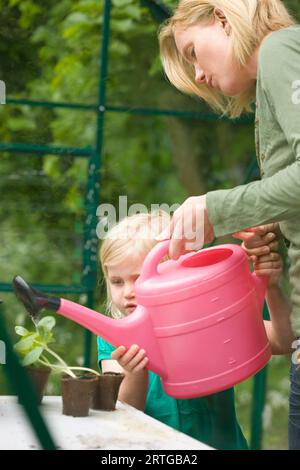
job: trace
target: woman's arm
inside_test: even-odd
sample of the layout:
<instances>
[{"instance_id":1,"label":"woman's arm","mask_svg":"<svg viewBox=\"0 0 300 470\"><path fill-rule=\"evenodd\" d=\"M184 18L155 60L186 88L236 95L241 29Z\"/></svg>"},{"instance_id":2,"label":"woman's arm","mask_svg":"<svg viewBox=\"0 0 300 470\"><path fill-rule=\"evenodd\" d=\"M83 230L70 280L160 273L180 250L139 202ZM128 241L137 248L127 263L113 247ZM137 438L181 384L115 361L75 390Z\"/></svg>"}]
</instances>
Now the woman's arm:
<instances>
[{"instance_id":1,"label":"woman's arm","mask_svg":"<svg viewBox=\"0 0 300 470\"><path fill-rule=\"evenodd\" d=\"M145 359L144 354L140 352L139 348L133 346L127 351L122 345L112 353L112 357L117 360L101 360L101 366L102 372L113 372L124 373L124 378L119 389L118 400L122 401L144 412L148 387L148 370L143 367L148 362L143 359ZM124 363L124 367L120 366L120 362Z\"/></svg>"},{"instance_id":2,"label":"woman's arm","mask_svg":"<svg viewBox=\"0 0 300 470\"><path fill-rule=\"evenodd\" d=\"M274 174L260 181L256 181L227 190L220 190L209 192L206 196L206 206L208 217L217 237L255 226L271 222L281 222L293 218L299 218L300 205L300 100L293 99L296 90L292 86L300 81L300 40L298 31L293 34L293 42L286 38L286 34L283 30L273 35L262 46L260 51L261 75L262 85L265 93L265 97L282 131L291 151L291 159Z\"/></svg>"}]
</instances>

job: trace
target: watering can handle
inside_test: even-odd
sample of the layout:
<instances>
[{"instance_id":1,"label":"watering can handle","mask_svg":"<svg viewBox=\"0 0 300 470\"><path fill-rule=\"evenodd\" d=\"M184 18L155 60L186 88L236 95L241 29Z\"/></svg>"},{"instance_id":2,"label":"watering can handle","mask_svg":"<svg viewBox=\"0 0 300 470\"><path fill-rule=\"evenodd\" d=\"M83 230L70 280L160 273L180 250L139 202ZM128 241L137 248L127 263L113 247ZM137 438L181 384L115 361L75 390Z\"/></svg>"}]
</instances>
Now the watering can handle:
<instances>
[{"instance_id":1,"label":"watering can handle","mask_svg":"<svg viewBox=\"0 0 300 470\"><path fill-rule=\"evenodd\" d=\"M139 278L139 282L144 281L158 274L157 266L163 257L168 254L170 241L169 239L158 243L150 252L145 259L143 265L141 273Z\"/></svg>"}]
</instances>

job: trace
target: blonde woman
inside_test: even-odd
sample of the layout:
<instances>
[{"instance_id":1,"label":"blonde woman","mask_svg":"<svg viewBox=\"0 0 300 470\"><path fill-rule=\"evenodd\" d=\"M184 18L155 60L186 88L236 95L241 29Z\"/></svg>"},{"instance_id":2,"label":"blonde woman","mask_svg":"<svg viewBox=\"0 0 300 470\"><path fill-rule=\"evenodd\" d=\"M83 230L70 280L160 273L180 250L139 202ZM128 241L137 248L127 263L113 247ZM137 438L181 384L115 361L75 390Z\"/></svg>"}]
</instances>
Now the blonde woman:
<instances>
[{"instance_id":1,"label":"blonde woman","mask_svg":"<svg viewBox=\"0 0 300 470\"><path fill-rule=\"evenodd\" d=\"M228 190L213 191L201 196L188 198L175 213L170 225L160 238L171 237L170 256L175 259L185 251L191 240L186 231L184 221L195 222L196 216L202 220L196 239L208 243L216 236L239 232L242 240L245 236L244 229L272 222L279 222L280 229L289 245L292 316L293 329L299 336L300 328L300 85L300 29L281 0L181 0L173 16L160 31L160 50L165 73L172 84L182 91L202 98L215 110L230 117L237 117L256 100L256 139L257 157L261 172L262 180ZM300 449L300 371L292 364L289 427L290 449Z\"/></svg>"}]
</instances>

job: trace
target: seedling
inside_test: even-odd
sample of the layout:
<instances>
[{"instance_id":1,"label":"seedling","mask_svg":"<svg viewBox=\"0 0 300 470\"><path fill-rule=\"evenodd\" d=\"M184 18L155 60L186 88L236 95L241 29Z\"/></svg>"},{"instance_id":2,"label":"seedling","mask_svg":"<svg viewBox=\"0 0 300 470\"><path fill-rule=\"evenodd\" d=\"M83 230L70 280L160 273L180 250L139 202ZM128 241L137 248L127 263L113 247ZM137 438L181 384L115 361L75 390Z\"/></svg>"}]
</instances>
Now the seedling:
<instances>
[{"instance_id":1,"label":"seedling","mask_svg":"<svg viewBox=\"0 0 300 470\"><path fill-rule=\"evenodd\" d=\"M16 326L15 331L21 338L15 345L15 350L18 352L22 359L21 361L23 366L28 366L32 365L49 367L54 373L65 373L73 378L77 378L73 371L78 370L89 372L99 376L100 374L95 370L83 367L71 367L56 353L49 347L49 344L55 342L53 334L53 329L56 323L54 316L45 316L39 322L33 321L35 327L33 331L28 330L22 326Z\"/></svg>"}]
</instances>

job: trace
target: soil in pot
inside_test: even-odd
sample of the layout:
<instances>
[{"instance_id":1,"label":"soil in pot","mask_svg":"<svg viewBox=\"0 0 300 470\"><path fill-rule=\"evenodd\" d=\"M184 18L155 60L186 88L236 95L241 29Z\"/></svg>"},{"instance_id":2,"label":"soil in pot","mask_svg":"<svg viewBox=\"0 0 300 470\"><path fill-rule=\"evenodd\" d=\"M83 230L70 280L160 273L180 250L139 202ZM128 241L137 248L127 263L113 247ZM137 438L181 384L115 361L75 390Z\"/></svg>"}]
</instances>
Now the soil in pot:
<instances>
[{"instance_id":1,"label":"soil in pot","mask_svg":"<svg viewBox=\"0 0 300 470\"><path fill-rule=\"evenodd\" d=\"M125 374L108 372L103 374L98 377L97 385L93 399L92 408L97 410L101 410L110 411L115 410L115 407L117 399L120 386Z\"/></svg>"},{"instance_id":2,"label":"soil in pot","mask_svg":"<svg viewBox=\"0 0 300 470\"><path fill-rule=\"evenodd\" d=\"M98 376L91 374L83 375L77 378L73 378L65 374L63 374L61 378L61 385L63 409L62 411L64 415L76 417L83 417L88 416L90 407L91 407L93 395L94 395L98 380Z\"/></svg>"},{"instance_id":3,"label":"soil in pot","mask_svg":"<svg viewBox=\"0 0 300 470\"><path fill-rule=\"evenodd\" d=\"M41 404L44 394L49 377L51 370L50 368L44 367L40 367L28 366L30 367L26 367L26 370L30 381L31 381L33 388L36 393L38 404Z\"/></svg>"}]
</instances>

